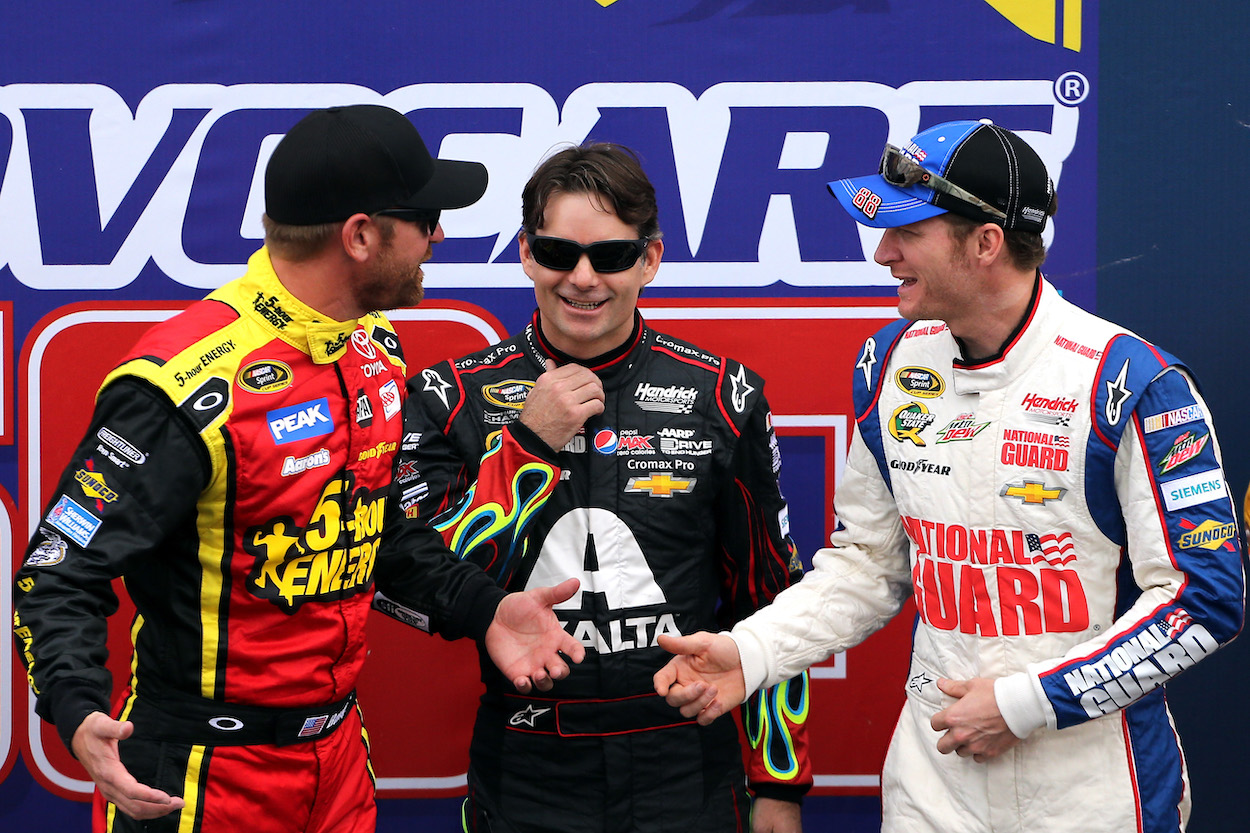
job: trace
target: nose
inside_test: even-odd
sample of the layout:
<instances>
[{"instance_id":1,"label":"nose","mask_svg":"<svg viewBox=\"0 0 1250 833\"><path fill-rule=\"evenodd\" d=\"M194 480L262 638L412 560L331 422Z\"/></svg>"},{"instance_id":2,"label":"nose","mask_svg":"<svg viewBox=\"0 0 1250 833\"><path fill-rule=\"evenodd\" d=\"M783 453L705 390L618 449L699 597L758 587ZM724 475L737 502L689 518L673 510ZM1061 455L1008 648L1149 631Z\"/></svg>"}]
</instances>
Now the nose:
<instances>
[{"instance_id":1,"label":"nose","mask_svg":"<svg viewBox=\"0 0 1250 833\"><path fill-rule=\"evenodd\" d=\"M599 283L599 276L592 266L588 254L583 252L573 270L569 272L568 281L581 290L591 288Z\"/></svg>"},{"instance_id":2,"label":"nose","mask_svg":"<svg viewBox=\"0 0 1250 833\"><path fill-rule=\"evenodd\" d=\"M874 261L883 266L888 266L901 259L896 240L894 229L886 228L874 253Z\"/></svg>"},{"instance_id":3,"label":"nose","mask_svg":"<svg viewBox=\"0 0 1250 833\"><path fill-rule=\"evenodd\" d=\"M445 233L440 221L430 236L430 243L441 243L445 238Z\"/></svg>"}]
</instances>

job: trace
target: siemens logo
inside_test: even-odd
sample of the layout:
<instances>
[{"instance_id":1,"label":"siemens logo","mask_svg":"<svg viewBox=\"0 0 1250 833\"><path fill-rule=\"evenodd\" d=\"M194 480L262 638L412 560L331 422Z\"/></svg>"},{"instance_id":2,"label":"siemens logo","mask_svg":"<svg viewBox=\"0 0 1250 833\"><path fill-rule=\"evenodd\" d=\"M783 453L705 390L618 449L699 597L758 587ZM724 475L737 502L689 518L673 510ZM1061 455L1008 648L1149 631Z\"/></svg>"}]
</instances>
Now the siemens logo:
<instances>
[{"instance_id":1,"label":"siemens logo","mask_svg":"<svg viewBox=\"0 0 1250 833\"><path fill-rule=\"evenodd\" d=\"M1166 482L1160 485L1162 491L1166 507L1170 511L1181 509L1226 497L1228 493L1225 482L1219 469L1215 469Z\"/></svg>"},{"instance_id":2,"label":"siemens logo","mask_svg":"<svg viewBox=\"0 0 1250 833\"><path fill-rule=\"evenodd\" d=\"M866 81L721 83L697 94L676 83L593 83L574 89L562 103L538 85L522 83L435 83L410 85L385 94L352 84L166 84L149 91L133 110L117 91L101 84L12 84L0 87L0 115L11 125L12 141L0 194L0 260L23 285L38 289L110 290L128 286L150 260L172 280L189 287L213 288L235 278L262 239L263 171L282 134L309 109L354 102L386 104L421 122L421 110L437 111L451 123L445 135L427 132L427 142L443 157L481 161L488 167L492 185L481 202L447 214L446 232L456 241L436 263L441 287L529 287L517 260L515 202L530 169L553 148L639 117L669 133L647 156L655 170L673 169L676 187L663 194L669 227L686 233L666 235L665 286L722 287L769 286L780 278L795 286L893 286L895 281L871 259L877 237L843 238L827 233L831 210L822 183L835 172L860 171L866 160L847 156L829 136L862 128L865 111L880 113L890 135L910 135L932 120L926 108L1010 105L1036 111L1029 122L1050 125L1050 132L1023 131L1021 135L1039 150L1056 184L1076 140L1080 109L1056 100L1053 80L914 81L897 88ZM509 124L493 133L483 126Z\"/></svg>"}]
</instances>

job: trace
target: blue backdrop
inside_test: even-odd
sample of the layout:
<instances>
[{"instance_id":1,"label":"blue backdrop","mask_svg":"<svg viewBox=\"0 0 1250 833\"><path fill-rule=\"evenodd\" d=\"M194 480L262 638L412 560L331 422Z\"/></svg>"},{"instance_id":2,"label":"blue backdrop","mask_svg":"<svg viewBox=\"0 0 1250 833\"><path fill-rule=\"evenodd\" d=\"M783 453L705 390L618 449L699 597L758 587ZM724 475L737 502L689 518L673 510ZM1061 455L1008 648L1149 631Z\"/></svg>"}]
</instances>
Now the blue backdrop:
<instances>
[{"instance_id":1,"label":"blue backdrop","mask_svg":"<svg viewBox=\"0 0 1250 833\"><path fill-rule=\"evenodd\" d=\"M349 9L319 0L296 5L218 0L135 0L120 10L80 1L54 0L10 14L0 32L0 296L5 354L0 429L0 487L16 499L27 476L19 357L38 321L68 304L189 300L236 275L260 238L259 174L280 133L309 108L359 101L381 101L408 113L442 155L481 160L490 168L491 188L481 203L445 217L448 236L428 271L428 298L474 303L514 330L532 310L532 293L515 261L520 187L540 157L560 142L605 138L638 148L659 191L666 263L648 296L659 299L870 299L892 296L895 282L870 260L875 243L826 195L825 180L870 172L885 141L899 142L939 120L986 117L1025 134L1044 156L1061 196L1046 273L1070 297L1188 359L1200 376L1221 433L1230 481L1240 495L1250 475L1250 449L1238 422L1248 402L1236 359L1246 292L1233 257L1241 214L1233 200L1250 117L1245 85L1247 17L1237 2L1146 4L1115 0L716 0L463 0L439 5L386 3ZM1193 771L1196 832L1243 829L1234 754L1248 731L1234 700L1246 683L1245 644L1235 643L1170 688ZM87 805L54 795L32 780L22 758L26 703L12 657L0 669L0 828L37 823L48 829L86 829ZM877 798L826 794L805 804L808 829L877 830ZM456 799L384 799L379 829L452 829ZM10 538L20 537L31 508L9 499ZM823 533L818 518L799 545L810 551ZM808 476L824 481L819 459Z\"/></svg>"}]
</instances>

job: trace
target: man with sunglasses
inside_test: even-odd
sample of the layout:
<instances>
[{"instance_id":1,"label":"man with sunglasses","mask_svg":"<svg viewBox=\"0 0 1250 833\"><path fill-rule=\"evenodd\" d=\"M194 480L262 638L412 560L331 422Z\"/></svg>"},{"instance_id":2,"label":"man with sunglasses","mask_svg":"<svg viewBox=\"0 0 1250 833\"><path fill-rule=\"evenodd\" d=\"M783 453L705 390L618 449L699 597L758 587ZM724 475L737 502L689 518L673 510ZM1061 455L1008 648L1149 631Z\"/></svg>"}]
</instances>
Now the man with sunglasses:
<instances>
[{"instance_id":1,"label":"man with sunglasses","mask_svg":"<svg viewBox=\"0 0 1250 833\"><path fill-rule=\"evenodd\" d=\"M857 222L885 230L874 257L898 279L900 320L867 340L852 371L857 423L835 501L837 528L803 580L728 633L662 640L677 656L656 678L656 689L683 712L708 723L755 689L859 643L913 599L918 612L904 706L887 755L882 783L884 831L1180 831L1188 819L1190 799L1184 760L1165 701L1163 684L1237 635L1244 619L1244 582L1235 511L1209 415L1187 368L1152 344L1065 301L1038 271L1045 254L1041 234L1055 207L1054 189L1039 155L1018 135L986 122L962 121L932 126L901 147L887 146L877 175L829 183L829 188Z\"/></svg>"},{"instance_id":2,"label":"man with sunglasses","mask_svg":"<svg viewBox=\"0 0 1250 833\"><path fill-rule=\"evenodd\" d=\"M799 799L812 782L806 751L807 679L802 672L751 701L743 715L751 743L749 778L755 797L753 822L735 724L699 727L651 691L651 676L666 660L656 638L730 624L767 602L801 574L777 477L780 461L761 378L742 365L651 329L637 310L638 294L655 276L664 254L653 187L632 152L606 143L562 149L540 165L523 190L520 259L535 288L538 310L524 331L484 351L427 369L411 379L406 428L413 447L401 451L399 479L405 513L439 529L454 552L484 569L502 588L521 589L578 576L583 590L555 608L566 628L586 649L586 660L544 696L517 696L488 662L471 749L465 830L499 833L611 833L615 831L799 831Z\"/></svg>"},{"instance_id":3,"label":"man with sunglasses","mask_svg":"<svg viewBox=\"0 0 1250 833\"><path fill-rule=\"evenodd\" d=\"M88 432L57 486L16 578L14 629L43 718L50 720L96 784L95 830L264 831L373 831L376 815L367 741L353 690L366 654L364 629L376 586L446 636L470 635L483 642L518 690L547 689L583 651L561 628L549 606L574 592L576 583L507 596L477 569L452 558L436 532L408 522L385 552L378 552L401 431L405 368L397 336L380 309L416 304L422 294L422 265L443 238L437 212L474 203L487 187L486 169L477 163L433 159L409 119L388 107L360 105L314 111L292 127L275 149L265 172L265 242L242 276L146 334L104 381ZM133 673L115 719L110 717L106 619L119 606L110 581L120 575L135 605Z\"/></svg>"}]
</instances>

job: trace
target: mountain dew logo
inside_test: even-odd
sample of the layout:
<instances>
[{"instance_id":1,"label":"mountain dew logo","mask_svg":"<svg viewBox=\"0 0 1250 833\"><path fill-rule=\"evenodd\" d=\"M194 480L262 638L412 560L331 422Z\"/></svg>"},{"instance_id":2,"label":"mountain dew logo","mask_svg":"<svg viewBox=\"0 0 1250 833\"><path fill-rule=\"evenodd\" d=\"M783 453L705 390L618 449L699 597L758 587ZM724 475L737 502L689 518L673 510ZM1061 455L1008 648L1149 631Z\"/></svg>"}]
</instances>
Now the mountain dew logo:
<instances>
[{"instance_id":1,"label":"mountain dew logo","mask_svg":"<svg viewBox=\"0 0 1250 833\"><path fill-rule=\"evenodd\" d=\"M984 0L992 7L1027 34L1046 43L1056 44L1077 52L1081 51L1081 36L1082 0Z\"/></svg>"}]
</instances>

